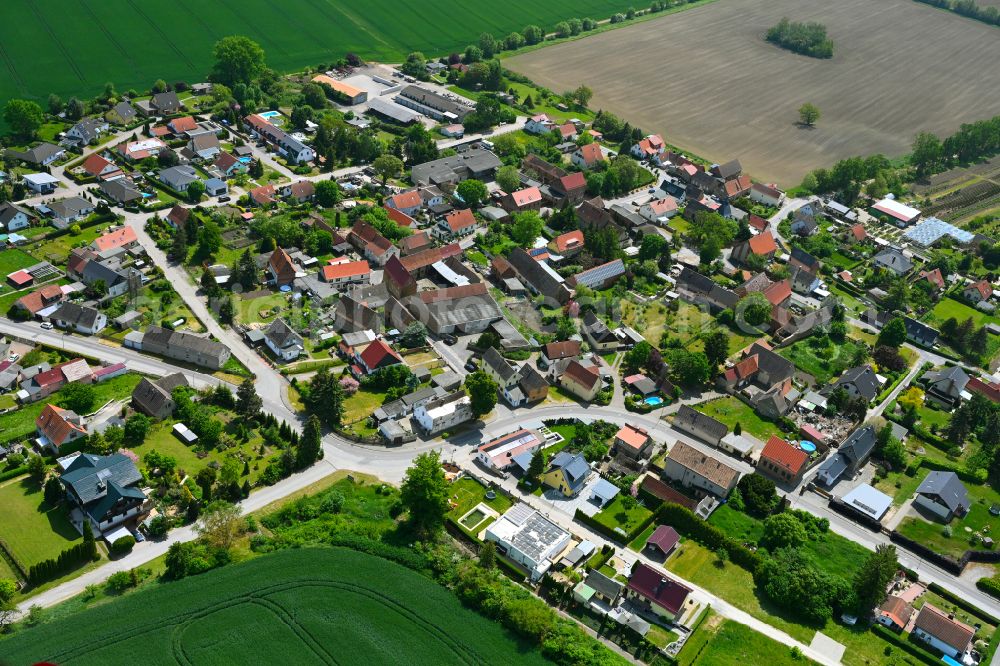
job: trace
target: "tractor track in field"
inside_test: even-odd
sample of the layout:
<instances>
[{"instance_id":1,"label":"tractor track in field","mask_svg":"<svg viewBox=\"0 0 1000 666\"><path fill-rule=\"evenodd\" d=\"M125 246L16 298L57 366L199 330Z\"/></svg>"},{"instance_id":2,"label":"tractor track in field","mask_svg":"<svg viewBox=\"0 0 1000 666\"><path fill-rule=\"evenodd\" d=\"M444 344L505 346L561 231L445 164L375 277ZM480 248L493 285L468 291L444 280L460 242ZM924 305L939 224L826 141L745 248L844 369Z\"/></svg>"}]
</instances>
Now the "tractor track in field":
<instances>
[{"instance_id":1,"label":"tractor track in field","mask_svg":"<svg viewBox=\"0 0 1000 666\"><path fill-rule=\"evenodd\" d=\"M40 25L49 35L56 47L63 56L68 66L76 75L81 83L86 83L86 78L73 57L63 44L61 40L57 38L56 34L34 1L26 3L32 11Z\"/></svg>"},{"instance_id":2,"label":"tractor track in field","mask_svg":"<svg viewBox=\"0 0 1000 666\"><path fill-rule=\"evenodd\" d=\"M127 0L128 5L135 11L137 15L144 19L155 32L160 36L163 41L187 66L193 70L196 68L195 64L188 58L187 54L178 47L159 26L159 24L153 21L139 6L134 0Z\"/></svg>"},{"instance_id":3,"label":"tractor track in field","mask_svg":"<svg viewBox=\"0 0 1000 666\"><path fill-rule=\"evenodd\" d=\"M268 37L269 31L265 30L262 31L259 26L251 22L247 16L231 6L229 0L221 0L221 4L225 6L228 11L242 21L254 31L259 37L261 41L265 41L270 44L273 49L281 54L288 55L288 51L279 43Z\"/></svg>"},{"instance_id":4,"label":"tractor track in field","mask_svg":"<svg viewBox=\"0 0 1000 666\"><path fill-rule=\"evenodd\" d=\"M104 24L95 13L87 0L78 0L81 6L91 18L93 22L109 42L112 43L132 69L134 75L138 77L141 73L134 59L129 51L124 48L114 35Z\"/></svg>"}]
</instances>

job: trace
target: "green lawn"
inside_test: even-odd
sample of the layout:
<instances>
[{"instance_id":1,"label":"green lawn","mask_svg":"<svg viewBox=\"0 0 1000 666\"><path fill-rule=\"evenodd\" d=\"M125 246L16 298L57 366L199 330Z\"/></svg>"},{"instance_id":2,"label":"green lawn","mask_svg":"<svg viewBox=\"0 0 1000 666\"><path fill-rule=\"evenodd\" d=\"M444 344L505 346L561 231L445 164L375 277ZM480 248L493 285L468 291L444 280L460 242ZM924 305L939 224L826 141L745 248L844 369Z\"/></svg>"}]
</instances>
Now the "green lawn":
<instances>
[{"instance_id":1,"label":"green lawn","mask_svg":"<svg viewBox=\"0 0 1000 666\"><path fill-rule=\"evenodd\" d=\"M775 423L764 420L754 412L752 408L733 396L727 396L691 406L695 410L710 416L726 424L731 432L738 422L741 426L742 431L766 442L773 434L780 434L780 430Z\"/></svg>"},{"instance_id":2,"label":"green lawn","mask_svg":"<svg viewBox=\"0 0 1000 666\"><path fill-rule=\"evenodd\" d=\"M911 517L904 519L897 529L901 534L918 541L941 553L958 557L966 550L974 547L971 541L973 535L992 536L995 540L1000 532L1000 517L991 516L988 510L992 504L1000 504L1000 493L988 486L965 483L972 503L967 515L961 518L953 518L947 526L950 530L951 536L946 536L944 523L926 520L920 517Z\"/></svg>"},{"instance_id":3,"label":"green lawn","mask_svg":"<svg viewBox=\"0 0 1000 666\"><path fill-rule=\"evenodd\" d=\"M768 666L790 666L816 663L804 657L793 657L790 648L740 623L715 617L705 621L690 639L691 645L685 645L679 656L681 664L695 666L730 666L734 664L768 664ZM690 648L703 645L691 662L684 659L691 653Z\"/></svg>"},{"instance_id":4,"label":"green lawn","mask_svg":"<svg viewBox=\"0 0 1000 666\"><path fill-rule=\"evenodd\" d=\"M0 416L0 442L10 441L22 438L34 432L35 428L34 422L47 403L59 403L59 391L46 399L25 405L15 411ZM96 408L113 399L124 399L128 397L140 379L139 375L132 373L128 373L97 384L93 384L96 396L95 403Z\"/></svg>"},{"instance_id":5,"label":"green lawn","mask_svg":"<svg viewBox=\"0 0 1000 666\"><path fill-rule=\"evenodd\" d=\"M352 424L364 420L374 412L385 400L386 394L379 392L373 392L363 389L359 389L355 394L347 398L344 402L344 409L343 424Z\"/></svg>"},{"instance_id":6,"label":"green lawn","mask_svg":"<svg viewBox=\"0 0 1000 666\"><path fill-rule=\"evenodd\" d=\"M757 543L763 533L763 527L761 522L743 512L732 509L728 504L724 504L714 511L710 517L708 522L725 532L730 537L745 542Z\"/></svg>"},{"instance_id":7,"label":"green lawn","mask_svg":"<svg viewBox=\"0 0 1000 666\"><path fill-rule=\"evenodd\" d=\"M825 384L848 368L853 355L857 348L857 344L848 340L842 343L836 343L826 338L820 338L813 336L796 342L789 346L779 349L778 353L795 364L798 369L811 375L815 378L818 384Z\"/></svg>"},{"instance_id":8,"label":"green lawn","mask_svg":"<svg viewBox=\"0 0 1000 666\"><path fill-rule=\"evenodd\" d=\"M650 510L638 504L633 508L629 510L623 507L624 495L619 494L607 507L594 516L595 520L613 530L620 528L623 533L629 533L653 514Z\"/></svg>"},{"instance_id":9,"label":"green lawn","mask_svg":"<svg viewBox=\"0 0 1000 666\"><path fill-rule=\"evenodd\" d=\"M33 242L27 246L36 257L57 263L64 263L71 250L77 247L87 246L111 224L100 224L81 229L80 234L66 233L55 238Z\"/></svg>"},{"instance_id":10,"label":"green lawn","mask_svg":"<svg viewBox=\"0 0 1000 666\"><path fill-rule=\"evenodd\" d=\"M940 300L925 318L927 322L938 327L947 319L954 318L961 322L971 317L976 328L991 323L1000 323L1000 318L985 313L950 297Z\"/></svg>"},{"instance_id":11,"label":"green lawn","mask_svg":"<svg viewBox=\"0 0 1000 666\"><path fill-rule=\"evenodd\" d=\"M38 263L38 259L20 249L14 248L5 248L0 254L0 277L6 283L6 276L11 273Z\"/></svg>"},{"instance_id":12,"label":"green lawn","mask_svg":"<svg viewBox=\"0 0 1000 666\"><path fill-rule=\"evenodd\" d=\"M25 567L29 567L43 560L55 557L82 536L70 523L66 509L60 506L51 507L44 503L42 491L38 484L26 477L0 483L0 535Z\"/></svg>"},{"instance_id":13,"label":"green lawn","mask_svg":"<svg viewBox=\"0 0 1000 666\"><path fill-rule=\"evenodd\" d=\"M476 528L476 533L480 532L495 520L491 517L478 520L475 524L467 525L460 521L468 512L481 503L485 504L495 510L501 515L513 505L513 501L498 491L494 499L486 499L487 488L472 477L464 477L452 483L449 489L449 501L455 506L448 512L447 517L450 521L472 537L477 536L471 532L471 528Z\"/></svg>"},{"instance_id":14,"label":"green lawn","mask_svg":"<svg viewBox=\"0 0 1000 666\"><path fill-rule=\"evenodd\" d=\"M658 526L655 520L654 522L641 532L628 544L628 548L637 552L641 551L645 546L648 539Z\"/></svg>"}]
</instances>

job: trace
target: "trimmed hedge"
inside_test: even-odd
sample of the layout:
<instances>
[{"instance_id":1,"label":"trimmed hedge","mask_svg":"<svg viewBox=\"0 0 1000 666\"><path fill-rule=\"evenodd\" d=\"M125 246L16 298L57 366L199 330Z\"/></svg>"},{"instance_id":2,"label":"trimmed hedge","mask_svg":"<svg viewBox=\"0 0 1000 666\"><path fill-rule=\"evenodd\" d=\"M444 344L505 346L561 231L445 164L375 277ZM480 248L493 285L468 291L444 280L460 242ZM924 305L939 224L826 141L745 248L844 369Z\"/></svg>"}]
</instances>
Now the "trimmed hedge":
<instances>
[{"instance_id":1,"label":"trimmed hedge","mask_svg":"<svg viewBox=\"0 0 1000 666\"><path fill-rule=\"evenodd\" d=\"M891 644L903 650L913 656L917 658L923 663L932 666L939 666L942 662L934 657L914 643L905 639L878 623L874 623L871 628L871 631Z\"/></svg>"},{"instance_id":2,"label":"trimmed hedge","mask_svg":"<svg viewBox=\"0 0 1000 666\"><path fill-rule=\"evenodd\" d=\"M962 609L971 615L989 624L996 626L1000 625L1000 620L990 615L981 609L973 605L966 599L959 597L936 583L932 582L928 584L928 589ZM979 583L983 581L977 581L977 588Z\"/></svg>"},{"instance_id":3,"label":"trimmed hedge","mask_svg":"<svg viewBox=\"0 0 1000 666\"><path fill-rule=\"evenodd\" d=\"M48 559L31 566L28 572L28 579L31 584L38 585L47 581L57 578L90 561L97 559L97 554L95 542L85 540L62 551L57 558Z\"/></svg>"},{"instance_id":4,"label":"trimmed hedge","mask_svg":"<svg viewBox=\"0 0 1000 666\"><path fill-rule=\"evenodd\" d=\"M694 513L682 506L674 503L665 503L656 515L662 524L670 525L680 533L694 539L713 551L721 547L726 549L734 563L746 569L755 577L764 563L764 557L756 552L752 551L736 540L730 537L721 530L697 517Z\"/></svg>"},{"instance_id":5,"label":"trimmed hedge","mask_svg":"<svg viewBox=\"0 0 1000 666\"><path fill-rule=\"evenodd\" d=\"M28 471L27 465L23 465L0 473L0 482L8 480L22 475L27 473Z\"/></svg>"},{"instance_id":6,"label":"trimmed hedge","mask_svg":"<svg viewBox=\"0 0 1000 666\"><path fill-rule=\"evenodd\" d=\"M976 583L977 588L996 598L1000 599L1000 582L993 578L981 578Z\"/></svg>"}]
</instances>

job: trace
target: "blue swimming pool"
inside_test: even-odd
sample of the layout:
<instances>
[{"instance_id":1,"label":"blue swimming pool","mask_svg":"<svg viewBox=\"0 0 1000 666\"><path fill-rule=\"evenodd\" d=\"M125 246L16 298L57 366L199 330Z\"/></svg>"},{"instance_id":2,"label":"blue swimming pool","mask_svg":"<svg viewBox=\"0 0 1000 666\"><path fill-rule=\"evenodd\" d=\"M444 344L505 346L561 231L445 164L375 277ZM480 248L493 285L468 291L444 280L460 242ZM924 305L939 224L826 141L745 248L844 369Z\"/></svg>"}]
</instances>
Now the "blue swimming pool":
<instances>
[{"instance_id":1,"label":"blue swimming pool","mask_svg":"<svg viewBox=\"0 0 1000 666\"><path fill-rule=\"evenodd\" d=\"M651 406L658 406L663 404L663 399L659 396L651 396L644 399L644 403Z\"/></svg>"},{"instance_id":2,"label":"blue swimming pool","mask_svg":"<svg viewBox=\"0 0 1000 666\"><path fill-rule=\"evenodd\" d=\"M270 111L260 112L258 115L264 118L268 119L279 116L281 115L279 111L273 110L268 110Z\"/></svg>"},{"instance_id":3,"label":"blue swimming pool","mask_svg":"<svg viewBox=\"0 0 1000 666\"><path fill-rule=\"evenodd\" d=\"M812 441L804 440L799 443L801 450L807 453L812 453L816 451L816 446Z\"/></svg>"}]
</instances>

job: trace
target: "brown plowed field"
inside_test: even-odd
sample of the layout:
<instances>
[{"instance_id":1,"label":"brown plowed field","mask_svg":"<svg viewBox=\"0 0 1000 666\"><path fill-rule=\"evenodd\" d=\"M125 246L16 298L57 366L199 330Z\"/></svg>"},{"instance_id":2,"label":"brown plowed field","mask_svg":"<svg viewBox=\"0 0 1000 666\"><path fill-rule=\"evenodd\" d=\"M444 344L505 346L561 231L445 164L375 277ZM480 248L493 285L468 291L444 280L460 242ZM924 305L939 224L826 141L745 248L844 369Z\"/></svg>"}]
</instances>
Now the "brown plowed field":
<instances>
[{"instance_id":1,"label":"brown plowed field","mask_svg":"<svg viewBox=\"0 0 1000 666\"><path fill-rule=\"evenodd\" d=\"M753 176L789 186L798 184L805 172L848 156L880 152L890 156L906 154L916 132L929 129L944 137L964 122L992 117L1000 112L1000 29L908 0L721 0L703 7L506 59L506 66L557 92L585 83L596 92L590 106L610 110L646 130L663 133L667 141L714 161L738 157ZM784 15L796 21L820 21L836 44L834 58L825 61L797 55L763 41L762 35ZM799 128L797 108L809 100L821 109L822 117L814 129Z\"/></svg>"}]
</instances>

